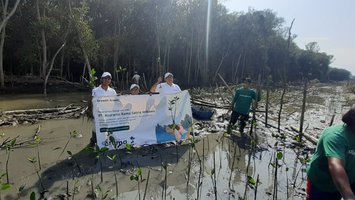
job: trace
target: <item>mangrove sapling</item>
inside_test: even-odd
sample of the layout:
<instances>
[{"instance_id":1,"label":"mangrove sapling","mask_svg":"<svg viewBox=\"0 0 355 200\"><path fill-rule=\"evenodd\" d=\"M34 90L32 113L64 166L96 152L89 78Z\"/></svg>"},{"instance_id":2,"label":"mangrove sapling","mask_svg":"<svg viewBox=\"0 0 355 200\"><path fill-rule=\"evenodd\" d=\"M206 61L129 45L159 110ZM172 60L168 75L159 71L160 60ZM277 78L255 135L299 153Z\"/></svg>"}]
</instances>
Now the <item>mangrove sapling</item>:
<instances>
[{"instance_id":1,"label":"mangrove sapling","mask_svg":"<svg viewBox=\"0 0 355 200\"><path fill-rule=\"evenodd\" d=\"M67 179L66 184L66 194L68 200L70 195L69 190L69 182Z\"/></svg>"},{"instance_id":2,"label":"mangrove sapling","mask_svg":"<svg viewBox=\"0 0 355 200\"><path fill-rule=\"evenodd\" d=\"M116 170L114 167L114 176L115 182L116 196L118 199L118 184ZM115 154L112 156L107 155L108 158L112 161L114 165L116 165L117 159L117 155Z\"/></svg>"},{"instance_id":3,"label":"mangrove sapling","mask_svg":"<svg viewBox=\"0 0 355 200\"><path fill-rule=\"evenodd\" d=\"M259 182L259 175L258 173L256 182L255 187L254 200L258 199L257 198L257 193Z\"/></svg>"},{"instance_id":4,"label":"mangrove sapling","mask_svg":"<svg viewBox=\"0 0 355 200\"><path fill-rule=\"evenodd\" d=\"M38 164L38 168L40 172L41 170L41 161L40 156L39 145L42 141L42 138L40 136L36 135L34 138L34 143L36 146L37 154Z\"/></svg>"},{"instance_id":5,"label":"mangrove sapling","mask_svg":"<svg viewBox=\"0 0 355 200\"><path fill-rule=\"evenodd\" d=\"M17 191L18 199L21 199L21 195L25 188L25 184L24 184L20 186Z\"/></svg>"},{"instance_id":6,"label":"mangrove sapling","mask_svg":"<svg viewBox=\"0 0 355 200\"><path fill-rule=\"evenodd\" d=\"M6 161L5 165L6 177L7 184L11 183L9 181L9 176L8 165L10 157L10 154L16 144L16 138L13 139L12 138L9 142L5 143L6 155L7 153Z\"/></svg>"},{"instance_id":7,"label":"mangrove sapling","mask_svg":"<svg viewBox=\"0 0 355 200\"><path fill-rule=\"evenodd\" d=\"M77 168L78 168L80 176L82 174L82 170L81 170L80 166L75 158L74 156L73 158L73 155L71 151L67 151L68 155L69 155L69 159L73 159Z\"/></svg>"},{"instance_id":8,"label":"mangrove sapling","mask_svg":"<svg viewBox=\"0 0 355 200\"><path fill-rule=\"evenodd\" d=\"M96 148L98 154L98 158L100 165L100 172L101 184L103 181L103 171L102 158L104 157L105 153L109 151L109 149L107 147L99 148L97 145Z\"/></svg>"},{"instance_id":9,"label":"mangrove sapling","mask_svg":"<svg viewBox=\"0 0 355 200\"><path fill-rule=\"evenodd\" d=\"M148 170L148 172L147 179L145 180L147 180L146 183L144 191L143 200L145 200L147 190L148 186L148 184L150 176L150 170Z\"/></svg>"},{"instance_id":10,"label":"mangrove sapling","mask_svg":"<svg viewBox=\"0 0 355 200\"><path fill-rule=\"evenodd\" d=\"M115 139L111 134L109 137L109 141L110 140L112 146L114 147L112 148L116 150L116 160L114 162L115 165L117 162L117 157L120 161L120 168L122 168L122 160L120 156L119 155L119 147L121 146Z\"/></svg>"},{"instance_id":11,"label":"mangrove sapling","mask_svg":"<svg viewBox=\"0 0 355 200\"><path fill-rule=\"evenodd\" d=\"M188 167L187 176L186 191L186 197L188 200L189 196L189 185L190 179L191 163L191 148L189 145L188 152L188 164L187 169Z\"/></svg>"},{"instance_id":12,"label":"mangrove sapling","mask_svg":"<svg viewBox=\"0 0 355 200\"><path fill-rule=\"evenodd\" d=\"M171 164L167 163L162 163L161 165L164 170L164 182L163 186L162 199L166 200L167 192L167 182L168 166Z\"/></svg>"},{"instance_id":13,"label":"mangrove sapling","mask_svg":"<svg viewBox=\"0 0 355 200\"><path fill-rule=\"evenodd\" d=\"M110 189L108 189L105 191L103 191L100 185L98 185L96 186L96 190L101 196L101 198L99 199L103 200L107 198L110 191Z\"/></svg>"},{"instance_id":14,"label":"mangrove sapling","mask_svg":"<svg viewBox=\"0 0 355 200\"><path fill-rule=\"evenodd\" d=\"M273 199L277 199L278 181L278 177L277 175L278 171L277 171L279 166L278 162L280 159L281 161L283 157L283 153L279 151L277 151L277 153L275 157L275 164L273 166L275 170L274 173L274 186L273 195Z\"/></svg>"},{"instance_id":15,"label":"mangrove sapling","mask_svg":"<svg viewBox=\"0 0 355 200\"><path fill-rule=\"evenodd\" d=\"M31 192L30 196L30 200L36 200L36 193L35 192Z\"/></svg>"},{"instance_id":16,"label":"mangrove sapling","mask_svg":"<svg viewBox=\"0 0 355 200\"><path fill-rule=\"evenodd\" d=\"M42 179L39 173L39 171L36 166L36 163L37 161L35 157L28 157L28 159L27 157L28 161L32 163L36 172L36 173L38 177L39 182L41 187L41 192L39 193L43 194L45 191L46 193L46 191L43 184Z\"/></svg>"},{"instance_id":17,"label":"mangrove sapling","mask_svg":"<svg viewBox=\"0 0 355 200\"><path fill-rule=\"evenodd\" d=\"M289 196L289 185L288 187L289 184L288 173L287 173L289 169L287 166L285 171L286 179L286 195L288 200Z\"/></svg>"},{"instance_id":18,"label":"mangrove sapling","mask_svg":"<svg viewBox=\"0 0 355 200\"><path fill-rule=\"evenodd\" d=\"M12 186L11 184L2 182L2 178L7 175L5 174L7 173L4 173L0 175L0 200L2 199L1 192L2 194L2 191L6 190L11 188Z\"/></svg>"},{"instance_id":19,"label":"mangrove sapling","mask_svg":"<svg viewBox=\"0 0 355 200\"><path fill-rule=\"evenodd\" d=\"M95 148L91 147L87 147L86 150L91 153L94 153L95 154L97 159L99 162L100 169L100 173L101 183L103 182L103 171L102 160L106 152L110 151L109 150L107 147L99 148L100 147L96 145Z\"/></svg>"},{"instance_id":20,"label":"mangrove sapling","mask_svg":"<svg viewBox=\"0 0 355 200\"><path fill-rule=\"evenodd\" d=\"M141 199L140 192L140 182L142 181L142 169L139 167L138 167L135 174L131 175L130 178L131 181L137 181L138 192L139 200ZM140 178L141 180L139 180Z\"/></svg>"},{"instance_id":21,"label":"mangrove sapling","mask_svg":"<svg viewBox=\"0 0 355 200\"><path fill-rule=\"evenodd\" d=\"M79 192L80 184L79 180L75 180L73 188L73 191L72 194L73 192L72 199L73 200L75 199L75 193L78 192Z\"/></svg>"},{"instance_id":22,"label":"mangrove sapling","mask_svg":"<svg viewBox=\"0 0 355 200\"><path fill-rule=\"evenodd\" d=\"M64 152L69 144L72 138L78 137L79 133L78 135L77 131L73 130L75 131L69 133L69 137L63 149L59 155L57 159L57 162L61 156Z\"/></svg>"}]
</instances>

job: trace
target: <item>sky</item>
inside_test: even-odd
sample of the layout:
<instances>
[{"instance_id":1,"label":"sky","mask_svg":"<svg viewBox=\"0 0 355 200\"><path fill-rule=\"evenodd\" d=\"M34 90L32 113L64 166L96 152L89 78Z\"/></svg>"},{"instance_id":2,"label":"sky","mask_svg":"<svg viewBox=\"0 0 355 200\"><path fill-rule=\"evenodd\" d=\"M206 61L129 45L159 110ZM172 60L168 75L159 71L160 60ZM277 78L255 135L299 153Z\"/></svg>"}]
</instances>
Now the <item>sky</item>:
<instances>
[{"instance_id":1,"label":"sky","mask_svg":"<svg viewBox=\"0 0 355 200\"><path fill-rule=\"evenodd\" d=\"M270 9L274 11L278 17L281 17L285 19L284 27L289 27L293 19L295 19L292 29L292 34L296 34L297 36L294 41L301 49L305 49L305 45L311 42L317 42L320 48L320 52L325 52L326 54L334 56L333 61L330 66L332 67L346 69L355 75L355 0L342 0L338 1L330 0L218 0L231 12L247 12L249 8L260 10Z\"/></svg>"}]
</instances>

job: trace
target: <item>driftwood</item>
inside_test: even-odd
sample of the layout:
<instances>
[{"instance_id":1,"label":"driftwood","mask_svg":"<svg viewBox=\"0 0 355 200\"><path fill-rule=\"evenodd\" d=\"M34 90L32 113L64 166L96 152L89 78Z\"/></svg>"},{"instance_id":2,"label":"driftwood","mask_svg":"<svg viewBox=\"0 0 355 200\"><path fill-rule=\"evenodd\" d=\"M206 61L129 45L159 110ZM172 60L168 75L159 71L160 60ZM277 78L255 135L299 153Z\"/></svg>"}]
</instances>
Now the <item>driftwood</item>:
<instances>
[{"instance_id":1,"label":"driftwood","mask_svg":"<svg viewBox=\"0 0 355 200\"><path fill-rule=\"evenodd\" d=\"M75 118L77 118L85 113L85 110L87 110L87 107L77 106L73 106L71 103L70 105L63 107L55 108L51 108L33 109L23 110L5 111L0 113L0 126L14 126L20 124L32 124L36 123L40 120L52 119Z\"/></svg>"},{"instance_id":2,"label":"driftwood","mask_svg":"<svg viewBox=\"0 0 355 200\"><path fill-rule=\"evenodd\" d=\"M283 132L295 137L296 136L299 134L299 130L296 128L292 126L289 127L290 130L285 130L289 128L283 129L280 128L280 127L270 124L271 123L265 124L265 121L256 119L259 121L263 123L268 127L273 127L271 128L279 129ZM312 136L304 134L303 136L306 140L310 142L314 145L316 145L318 141L318 139L317 139Z\"/></svg>"},{"instance_id":3,"label":"driftwood","mask_svg":"<svg viewBox=\"0 0 355 200\"><path fill-rule=\"evenodd\" d=\"M191 103L195 105L204 106L212 108L229 109L230 109L230 106L228 105L217 104L205 101L204 101L200 99L191 98ZM265 110L256 110L255 112L261 113L265 112Z\"/></svg>"},{"instance_id":4,"label":"driftwood","mask_svg":"<svg viewBox=\"0 0 355 200\"><path fill-rule=\"evenodd\" d=\"M309 135L303 134L302 133L302 137L303 137L305 138L313 144L316 145L318 141L319 140ZM291 130L299 134L300 134L300 131L296 128L291 126L291 128L290 126Z\"/></svg>"}]
</instances>

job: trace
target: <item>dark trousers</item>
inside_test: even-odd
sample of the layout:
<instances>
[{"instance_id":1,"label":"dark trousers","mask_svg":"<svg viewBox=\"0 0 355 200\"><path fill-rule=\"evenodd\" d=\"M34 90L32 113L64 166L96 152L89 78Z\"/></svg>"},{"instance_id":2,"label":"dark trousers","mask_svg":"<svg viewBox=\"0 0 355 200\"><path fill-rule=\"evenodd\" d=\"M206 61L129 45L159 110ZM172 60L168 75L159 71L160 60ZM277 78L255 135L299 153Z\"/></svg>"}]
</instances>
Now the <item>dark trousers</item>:
<instances>
[{"instance_id":1,"label":"dark trousers","mask_svg":"<svg viewBox=\"0 0 355 200\"><path fill-rule=\"evenodd\" d=\"M229 123L229 127L232 127L237 121L238 119L239 121L239 131L242 132L243 132L246 125L246 121L249 119L249 115L242 114L235 111L233 111L231 115L231 118Z\"/></svg>"},{"instance_id":2,"label":"dark trousers","mask_svg":"<svg viewBox=\"0 0 355 200\"><path fill-rule=\"evenodd\" d=\"M343 198L339 192L324 192L313 186L309 179L307 179L306 190L306 200L339 200ZM354 182L351 186L352 190L355 191L355 184Z\"/></svg>"}]
</instances>

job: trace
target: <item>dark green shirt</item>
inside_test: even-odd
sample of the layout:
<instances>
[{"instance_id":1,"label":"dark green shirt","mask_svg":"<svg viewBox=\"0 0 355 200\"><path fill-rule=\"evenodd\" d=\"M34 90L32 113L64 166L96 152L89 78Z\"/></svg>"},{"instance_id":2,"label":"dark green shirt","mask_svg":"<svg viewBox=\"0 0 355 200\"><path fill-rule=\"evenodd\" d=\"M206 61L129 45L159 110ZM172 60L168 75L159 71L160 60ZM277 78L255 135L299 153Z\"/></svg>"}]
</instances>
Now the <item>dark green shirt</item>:
<instances>
[{"instance_id":1,"label":"dark green shirt","mask_svg":"<svg viewBox=\"0 0 355 200\"><path fill-rule=\"evenodd\" d=\"M327 128L323 131L318 143L315 154L314 154L308 167L308 177L313 185L317 188L322 191L329 192L334 192L338 190L333 183L330 172L328 166L328 157L334 157L340 159L344 162L344 166L349 179L350 184L355 183L355 135L351 133L347 125L342 123Z\"/></svg>"},{"instance_id":2,"label":"dark green shirt","mask_svg":"<svg viewBox=\"0 0 355 200\"><path fill-rule=\"evenodd\" d=\"M248 115L250 111L250 106L253 100L259 101L260 99L260 95L256 95L258 94L252 89L242 87L236 90L235 95L232 102L233 108L233 110L239 113L243 114Z\"/></svg>"}]
</instances>

